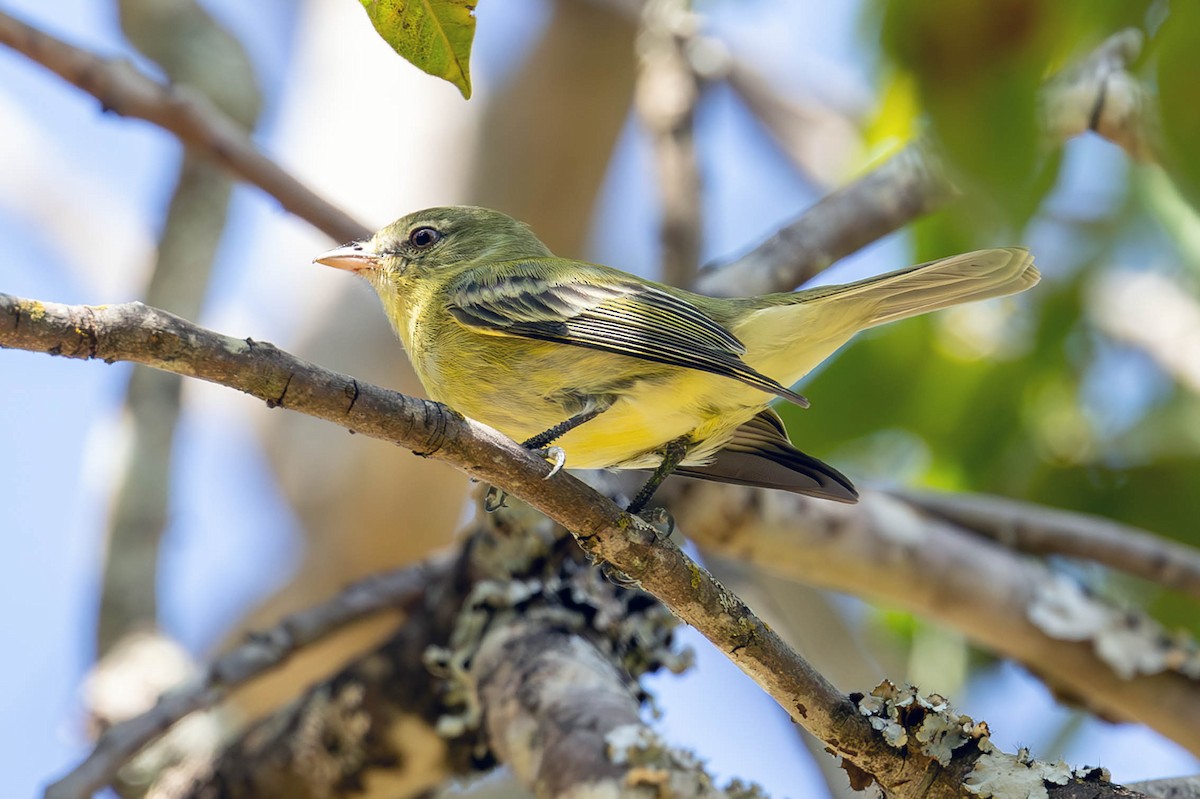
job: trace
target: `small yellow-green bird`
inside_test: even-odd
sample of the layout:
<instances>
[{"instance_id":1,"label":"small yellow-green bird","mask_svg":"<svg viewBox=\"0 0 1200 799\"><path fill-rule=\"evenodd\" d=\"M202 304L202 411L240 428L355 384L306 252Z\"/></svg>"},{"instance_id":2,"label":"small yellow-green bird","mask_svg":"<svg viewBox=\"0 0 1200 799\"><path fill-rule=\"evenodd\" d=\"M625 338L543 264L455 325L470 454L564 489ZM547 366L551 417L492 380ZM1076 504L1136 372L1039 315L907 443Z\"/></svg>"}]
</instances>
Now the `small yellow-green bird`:
<instances>
[{"instance_id":1,"label":"small yellow-green bird","mask_svg":"<svg viewBox=\"0 0 1200 799\"><path fill-rule=\"evenodd\" d=\"M778 396L805 407L808 401L789 387L863 329L961 303L1017 293L1034 285L1040 277L1026 249L990 249L959 255L847 284L740 299L713 298L660 284L605 266L557 257L525 225L499 212L479 207L437 207L407 215L363 241L350 243L319 256L314 261L360 274L374 287L429 396L537 450L557 443L554 454L576 468L620 468L655 470L628 510L640 512L661 482L672 472L705 479L779 489L846 502L858 498L852 483L838 471L792 447L781 420L768 404Z\"/></svg>"}]
</instances>

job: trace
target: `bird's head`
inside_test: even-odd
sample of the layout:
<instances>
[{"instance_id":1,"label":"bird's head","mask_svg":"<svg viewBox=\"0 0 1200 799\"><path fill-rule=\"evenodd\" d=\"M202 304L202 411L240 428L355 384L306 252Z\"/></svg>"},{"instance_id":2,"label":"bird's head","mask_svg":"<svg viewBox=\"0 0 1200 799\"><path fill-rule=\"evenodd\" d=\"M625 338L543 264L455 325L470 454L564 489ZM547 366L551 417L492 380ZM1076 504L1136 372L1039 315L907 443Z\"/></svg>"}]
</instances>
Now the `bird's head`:
<instances>
[{"instance_id":1,"label":"bird's head","mask_svg":"<svg viewBox=\"0 0 1200 799\"><path fill-rule=\"evenodd\" d=\"M382 293L387 288L399 288L405 283L449 266L492 261L504 261L547 256L551 253L526 225L504 214L485 208L466 206L430 208L407 215L380 230L367 240L352 242L318 256L314 262L354 272L364 277Z\"/></svg>"}]
</instances>

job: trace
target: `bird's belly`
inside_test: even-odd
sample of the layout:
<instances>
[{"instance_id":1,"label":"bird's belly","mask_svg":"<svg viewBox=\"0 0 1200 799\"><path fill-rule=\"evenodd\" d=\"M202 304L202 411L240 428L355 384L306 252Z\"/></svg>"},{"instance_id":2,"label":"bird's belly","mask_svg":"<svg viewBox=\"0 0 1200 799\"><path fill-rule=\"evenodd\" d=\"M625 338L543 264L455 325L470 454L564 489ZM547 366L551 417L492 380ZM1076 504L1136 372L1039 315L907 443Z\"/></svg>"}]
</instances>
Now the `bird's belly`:
<instances>
[{"instance_id":1,"label":"bird's belly","mask_svg":"<svg viewBox=\"0 0 1200 799\"><path fill-rule=\"evenodd\" d=\"M544 358L535 366L519 364L510 356L502 366L494 363L477 371L475 381L439 381L436 374L422 376L432 397L520 442L552 428L582 410L588 398L615 400L611 407L553 442L565 450L567 468L652 468L662 461L658 451L667 443L686 435L710 445L697 449L704 457L689 457L685 464L702 463L716 451L712 444L726 440L770 399L769 395L725 377L581 349L556 346L538 353ZM592 375L588 380L567 385L566 375ZM571 358L571 364L553 364L557 357ZM514 372L525 375L524 379L513 380ZM460 391L445 389L462 386Z\"/></svg>"},{"instance_id":2,"label":"bird's belly","mask_svg":"<svg viewBox=\"0 0 1200 799\"><path fill-rule=\"evenodd\" d=\"M664 404L672 395L659 393L660 388L650 391L634 391L618 399L608 410L564 435L555 443L566 452L568 468L650 468L658 465L662 457L658 452L667 443L684 436L688 436L711 420L711 415L691 404Z\"/></svg>"}]
</instances>

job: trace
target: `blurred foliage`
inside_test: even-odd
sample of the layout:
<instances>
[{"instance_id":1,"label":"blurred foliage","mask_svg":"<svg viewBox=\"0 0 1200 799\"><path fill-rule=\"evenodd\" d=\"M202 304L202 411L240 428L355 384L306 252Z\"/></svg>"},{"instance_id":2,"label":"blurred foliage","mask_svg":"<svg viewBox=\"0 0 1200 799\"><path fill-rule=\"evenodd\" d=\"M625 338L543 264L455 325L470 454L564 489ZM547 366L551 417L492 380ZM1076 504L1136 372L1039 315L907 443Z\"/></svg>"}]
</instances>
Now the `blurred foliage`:
<instances>
[{"instance_id":1,"label":"blurred foliage","mask_svg":"<svg viewBox=\"0 0 1200 799\"><path fill-rule=\"evenodd\" d=\"M951 214L963 230L1018 230L1031 219L1056 180L1059 166L1055 148L1049 146L1040 132L1037 96L1047 76L1070 60L1079 57L1114 31L1144 21L1150 2L1059 0L994 0L988 3L962 3L955 0L878 0L868 18L876 22L888 72L883 89L886 96L897 82L909 86L919 99L915 106L966 199ZM877 131L902 129L901 121L875 122ZM906 107L893 102L882 109L885 114Z\"/></svg>"},{"instance_id":2,"label":"blurred foliage","mask_svg":"<svg viewBox=\"0 0 1200 799\"><path fill-rule=\"evenodd\" d=\"M474 0L360 0L379 35L400 55L425 72L444 79L458 87L464 98L469 99L472 93L469 67L470 55L475 31Z\"/></svg>"},{"instance_id":3,"label":"blurred foliage","mask_svg":"<svg viewBox=\"0 0 1200 799\"><path fill-rule=\"evenodd\" d=\"M866 16L881 21L880 110L869 131L877 144L925 124L964 192L964 201L913 226L914 262L999 243L1054 241L1056 249L1035 253L1048 279L1026 295L907 321L861 336L803 387L812 409L781 408L797 445L879 485L904 483L998 494L1109 517L1200 546L1200 406L1194 393L1130 344L1112 341L1097 324L1089 293L1098 276L1122 269L1156 269L1187 275L1199 250L1200 224L1193 208L1179 208L1166 181L1139 179L1160 167L1131 167L1113 177L1122 182L1105 208L1082 210L1052 193L1061 187L1062 149L1038 136L1036 92L1046 76L1126 25L1149 27L1162 20L1145 79L1157 79L1170 174L1193 205L1200 196L1200 74L1200 4L1013 0L977 4L945 0L879 0ZM1116 578L1106 588L1132 604L1145 605L1169 627L1200 633L1194 600ZM1120 383L1149 370L1167 387L1132 390ZM889 614L884 625L911 639L906 623ZM1138 358L1140 371L1113 372L1112 364Z\"/></svg>"},{"instance_id":4,"label":"blurred foliage","mask_svg":"<svg viewBox=\"0 0 1200 799\"><path fill-rule=\"evenodd\" d=\"M1200 140L1200 64L1197 60L1200 49L1200 4L1193 2L1175 2L1161 27L1157 43L1159 115L1161 119L1165 159L1174 179L1193 206L1200 206L1200 159L1197 155L1197 146Z\"/></svg>"}]
</instances>

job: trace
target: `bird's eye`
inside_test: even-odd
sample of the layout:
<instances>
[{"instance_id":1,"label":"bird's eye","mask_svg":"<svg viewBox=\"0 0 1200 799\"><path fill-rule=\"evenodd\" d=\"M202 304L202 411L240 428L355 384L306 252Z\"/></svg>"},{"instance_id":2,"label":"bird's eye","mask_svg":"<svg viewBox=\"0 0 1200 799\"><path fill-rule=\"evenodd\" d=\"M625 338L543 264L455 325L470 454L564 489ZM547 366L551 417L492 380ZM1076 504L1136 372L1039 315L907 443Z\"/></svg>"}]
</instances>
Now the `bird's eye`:
<instances>
[{"instance_id":1,"label":"bird's eye","mask_svg":"<svg viewBox=\"0 0 1200 799\"><path fill-rule=\"evenodd\" d=\"M431 227L420 227L413 230L409 236L409 243L413 246L419 249L426 249L432 246L438 242L443 238L443 234L439 231Z\"/></svg>"}]
</instances>

